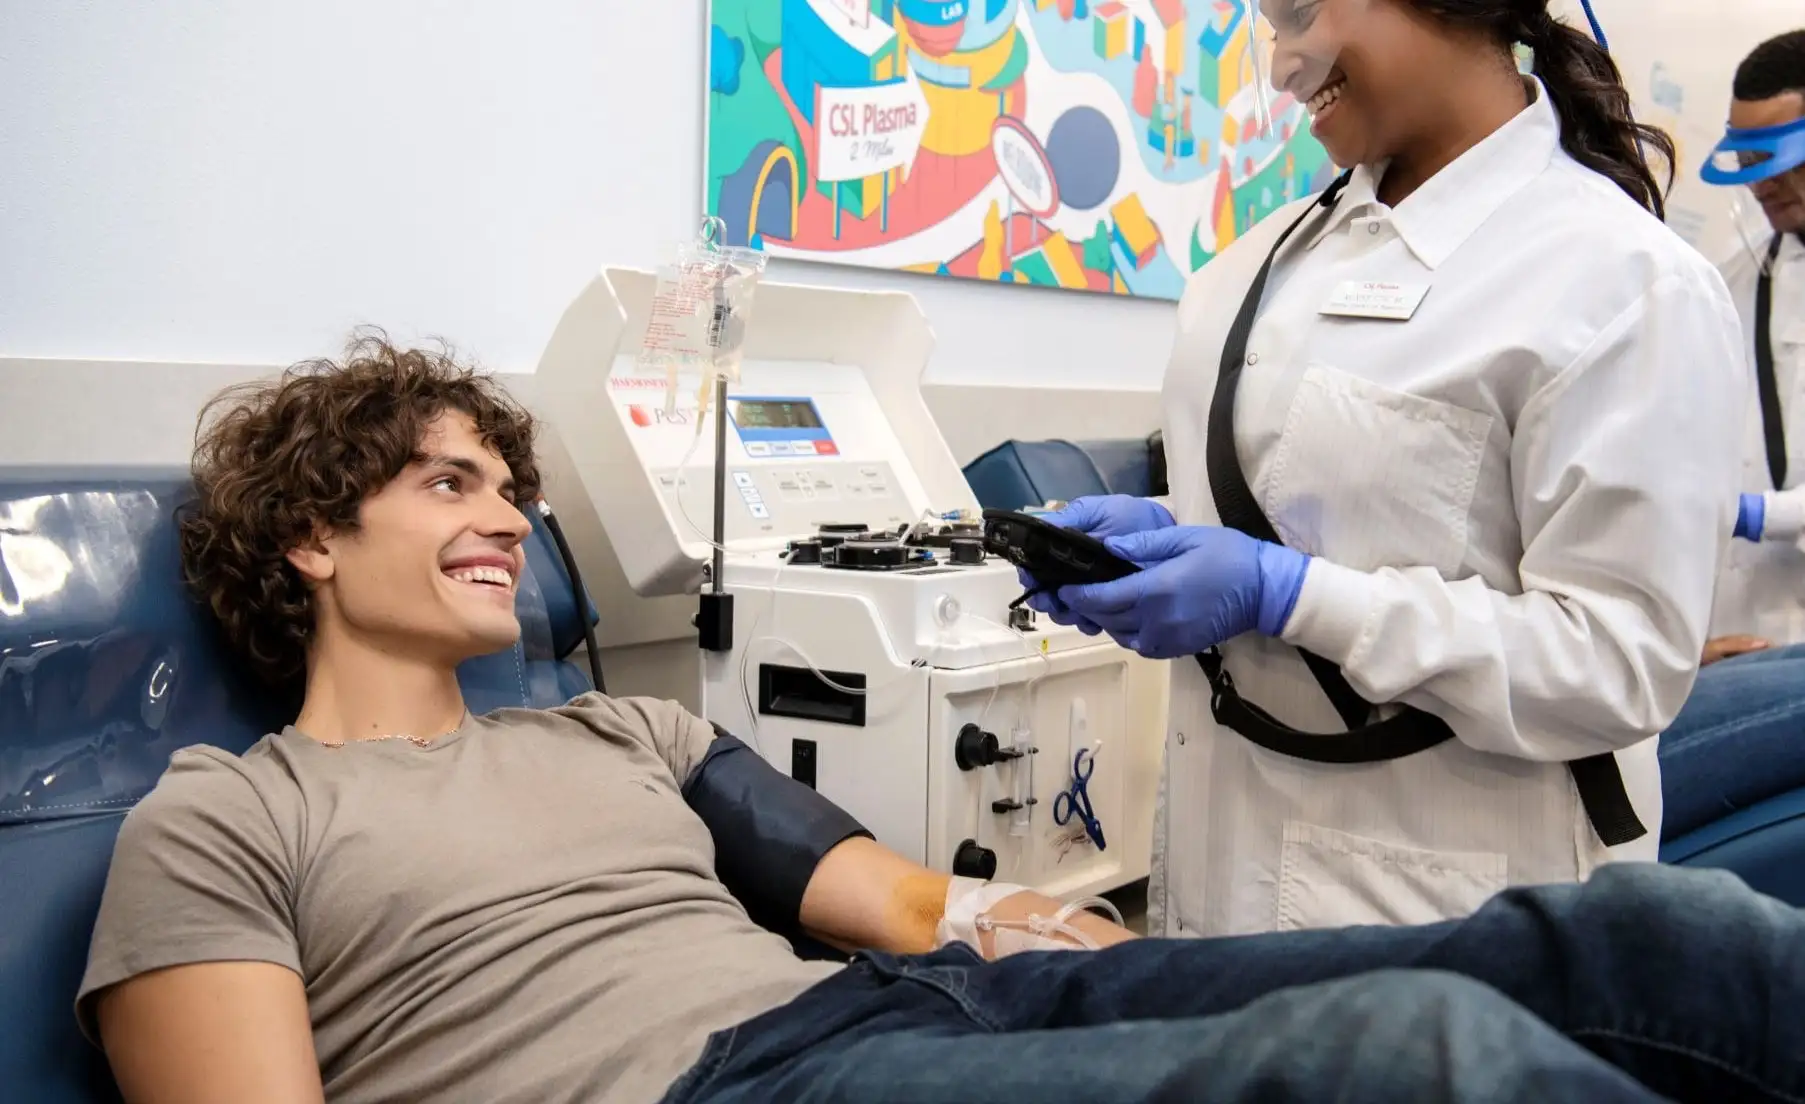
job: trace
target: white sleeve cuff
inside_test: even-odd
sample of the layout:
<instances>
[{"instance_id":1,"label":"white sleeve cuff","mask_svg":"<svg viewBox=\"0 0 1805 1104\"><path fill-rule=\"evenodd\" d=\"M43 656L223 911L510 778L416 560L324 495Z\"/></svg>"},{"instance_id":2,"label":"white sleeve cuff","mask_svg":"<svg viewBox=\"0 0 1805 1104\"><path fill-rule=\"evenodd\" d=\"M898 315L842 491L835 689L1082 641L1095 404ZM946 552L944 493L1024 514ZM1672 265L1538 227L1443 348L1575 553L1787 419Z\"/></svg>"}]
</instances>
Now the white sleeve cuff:
<instances>
[{"instance_id":1,"label":"white sleeve cuff","mask_svg":"<svg viewBox=\"0 0 1805 1104\"><path fill-rule=\"evenodd\" d=\"M1765 498L1763 523L1761 541L1794 542L1805 532L1805 487L1778 492L1767 492Z\"/></svg>"},{"instance_id":2,"label":"white sleeve cuff","mask_svg":"<svg viewBox=\"0 0 1805 1104\"><path fill-rule=\"evenodd\" d=\"M1348 666L1362 645L1375 601L1379 580L1372 574L1340 566L1319 558L1311 558L1296 606L1280 637L1284 642L1314 653L1341 666Z\"/></svg>"}]
</instances>

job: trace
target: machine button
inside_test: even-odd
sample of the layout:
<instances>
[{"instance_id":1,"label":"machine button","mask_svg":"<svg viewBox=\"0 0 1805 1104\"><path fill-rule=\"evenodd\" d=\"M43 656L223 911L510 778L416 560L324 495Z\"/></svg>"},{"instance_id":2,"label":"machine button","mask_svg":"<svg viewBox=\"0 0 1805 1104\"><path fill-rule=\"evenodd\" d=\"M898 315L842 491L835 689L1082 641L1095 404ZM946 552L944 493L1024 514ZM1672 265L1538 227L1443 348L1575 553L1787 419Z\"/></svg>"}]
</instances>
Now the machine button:
<instances>
[{"instance_id":1,"label":"machine button","mask_svg":"<svg viewBox=\"0 0 1805 1104\"><path fill-rule=\"evenodd\" d=\"M734 471L732 474L733 481L738 487L745 488L753 488L755 484L751 473L744 471Z\"/></svg>"},{"instance_id":2,"label":"machine button","mask_svg":"<svg viewBox=\"0 0 1805 1104\"><path fill-rule=\"evenodd\" d=\"M815 442L815 452L820 455L838 455L837 445L831 440L819 440Z\"/></svg>"},{"instance_id":3,"label":"machine button","mask_svg":"<svg viewBox=\"0 0 1805 1104\"><path fill-rule=\"evenodd\" d=\"M743 446L748 457L767 457L771 455L771 446L769 442L746 442Z\"/></svg>"},{"instance_id":4,"label":"machine button","mask_svg":"<svg viewBox=\"0 0 1805 1104\"><path fill-rule=\"evenodd\" d=\"M817 762L817 745L815 741L802 739L792 740L791 753L791 777L812 789L816 788Z\"/></svg>"},{"instance_id":5,"label":"machine button","mask_svg":"<svg viewBox=\"0 0 1805 1104\"><path fill-rule=\"evenodd\" d=\"M759 502L749 502L748 508L753 518L762 520L770 518L769 512L767 507Z\"/></svg>"},{"instance_id":6,"label":"machine button","mask_svg":"<svg viewBox=\"0 0 1805 1104\"><path fill-rule=\"evenodd\" d=\"M770 449L772 455L794 455L794 450L792 443L783 441L775 441L769 443Z\"/></svg>"},{"instance_id":7,"label":"machine button","mask_svg":"<svg viewBox=\"0 0 1805 1104\"><path fill-rule=\"evenodd\" d=\"M943 594L936 599L933 609L936 622L943 628L948 628L958 621L962 612L962 608L958 599L950 595Z\"/></svg>"},{"instance_id":8,"label":"machine button","mask_svg":"<svg viewBox=\"0 0 1805 1104\"><path fill-rule=\"evenodd\" d=\"M988 880L994 877L997 867L997 858L995 852L981 846L974 840L968 838L962 841L956 850L952 864L952 873L958 876Z\"/></svg>"}]
</instances>

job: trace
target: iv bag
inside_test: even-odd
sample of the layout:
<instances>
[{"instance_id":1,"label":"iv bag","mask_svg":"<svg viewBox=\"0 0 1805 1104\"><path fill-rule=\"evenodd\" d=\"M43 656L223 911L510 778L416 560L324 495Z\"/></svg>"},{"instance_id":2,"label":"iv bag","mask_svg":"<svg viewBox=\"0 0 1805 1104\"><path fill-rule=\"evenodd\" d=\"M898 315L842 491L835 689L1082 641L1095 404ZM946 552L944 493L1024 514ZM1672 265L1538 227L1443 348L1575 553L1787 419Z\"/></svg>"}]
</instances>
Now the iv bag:
<instances>
[{"instance_id":1,"label":"iv bag","mask_svg":"<svg viewBox=\"0 0 1805 1104\"><path fill-rule=\"evenodd\" d=\"M698 377L700 416L708 412L716 380L737 381L756 289L765 265L765 254L750 249L721 247L718 243L723 224L711 215L697 240L679 246L674 261L660 269L638 361L641 367L664 371L667 379L665 411L675 411L681 378ZM706 418L698 416L698 430Z\"/></svg>"}]
</instances>

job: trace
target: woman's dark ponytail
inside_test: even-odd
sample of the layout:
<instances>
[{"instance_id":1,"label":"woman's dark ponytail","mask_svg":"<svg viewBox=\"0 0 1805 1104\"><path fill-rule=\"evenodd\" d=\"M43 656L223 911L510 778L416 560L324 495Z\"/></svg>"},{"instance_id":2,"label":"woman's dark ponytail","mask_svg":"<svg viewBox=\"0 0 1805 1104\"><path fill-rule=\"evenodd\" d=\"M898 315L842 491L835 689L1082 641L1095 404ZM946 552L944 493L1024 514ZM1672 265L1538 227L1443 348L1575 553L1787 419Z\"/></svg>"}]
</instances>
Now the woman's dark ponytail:
<instances>
[{"instance_id":1,"label":"woman's dark ponytail","mask_svg":"<svg viewBox=\"0 0 1805 1104\"><path fill-rule=\"evenodd\" d=\"M1575 161L1607 177L1658 218L1665 219L1665 193L1673 185L1676 150L1672 139L1658 128L1635 122L1619 69L1608 53L1586 34L1559 21L1538 0L1531 0L1532 11L1516 36L1534 52L1534 72L1546 88L1560 117L1563 147ZM1649 163L1650 150L1659 155L1667 167L1667 186L1660 186Z\"/></svg>"}]
</instances>

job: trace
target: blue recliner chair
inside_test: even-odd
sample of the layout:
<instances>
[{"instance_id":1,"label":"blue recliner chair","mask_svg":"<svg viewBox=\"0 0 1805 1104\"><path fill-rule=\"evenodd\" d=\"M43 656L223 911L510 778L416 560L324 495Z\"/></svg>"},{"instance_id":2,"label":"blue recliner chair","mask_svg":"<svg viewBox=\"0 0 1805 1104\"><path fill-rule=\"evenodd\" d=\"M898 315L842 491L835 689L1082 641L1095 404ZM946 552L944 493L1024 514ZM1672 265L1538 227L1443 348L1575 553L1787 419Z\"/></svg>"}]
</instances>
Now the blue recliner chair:
<instances>
[{"instance_id":1,"label":"blue recliner chair","mask_svg":"<svg viewBox=\"0 0 1805 1104\"><path fill-rule=\"evenodd\" d=\"M1663 785L1671 796L1680 787L1707 787L1720 811L1697 823L1671 824L1659 858L1668 863L1729 870L1759 891L1796 906L1805 907L1805 732L1799 733L1801 753L1778 760L1768 756L1715 770L1710 778L1688 778L1677 772L1663 771ZM1163 450L1156 436L1145 441L1006 441L965 466L966 477L982 506L1009 509L1102 493L1163 494L1167 492Z\"/></svg>"},{"instance_id":2,"label":"blue recliner chair","mask_svg":"<svg viewBox=\"0 0 1805 1104\"><path fill-rule=\"evenodd\" d=\"M1165 495L1164 451L1160 433L1144 439L1006 441L974 459L962 470L981 507L1016 510L1054 500L1069 501L1079 497L1112 493L1145 496Z\"/></svg>"},{"instance_id":3,"label":"blue recliner chair","mask_svg":"<svg viewBox=\"0 0 1805 1104\"><path fill-rule=\"evenodd\" d=\"M72 1007L116 834L126 811L150 790L177 748L205 742L239 753L291 718L242 674L224 652L209 618L185 596L178 569L173 516L189 492L182 475L57 481L0 470L0 1099L18 1104L87 1104L118 1099L102 1054L80 1037ZM589 676L567 658L581 641L594 607L578 597L542 520L535 517L517 603L523 636L514 649L465 664L459 674L470 710L479 713L509 705L554 706L590 689Z\"/></svg>"}]
</instances>

